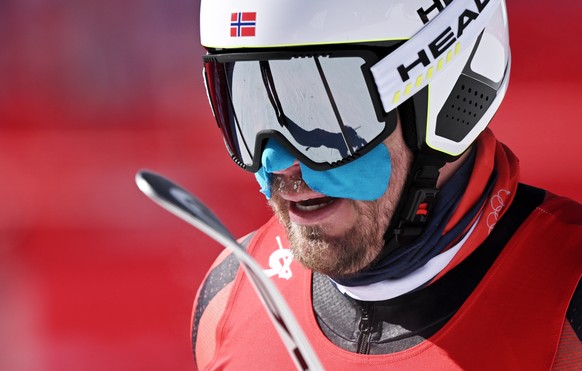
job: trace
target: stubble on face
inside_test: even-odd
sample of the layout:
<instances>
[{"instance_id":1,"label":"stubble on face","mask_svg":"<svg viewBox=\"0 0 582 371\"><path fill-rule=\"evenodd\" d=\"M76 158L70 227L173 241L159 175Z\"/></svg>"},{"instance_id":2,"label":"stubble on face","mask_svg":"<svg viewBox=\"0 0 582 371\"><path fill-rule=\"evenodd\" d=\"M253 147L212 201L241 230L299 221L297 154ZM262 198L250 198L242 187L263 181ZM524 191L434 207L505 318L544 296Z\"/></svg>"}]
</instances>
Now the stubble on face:
<instances>
[{"instance_id":1,"label":"stubble on face","mask_svg":"<svg viewBox=\"0 0 582 371\"><path fill-rule=\"evenodd\" d=\"M392 165L392 172L387 190L382 197L374 201L368 201L344 200L349 203L354 214L354 222L347 226L338 235L337 228L324 224L313 226L304 226L296 224L290 221L289 212L290 203L281 197L279 193L299 193L309 186L299 177L288 177L274 173L271 186L272 196L269 203L280 222L285 228L294 259L309 269L334 277L344 277L363 269L373 262L384 246L384 234L391 220L401 194L412 159L412 154L405 144L399 127L383 142L387 147L390 153Z\"/></svg>"}]
</instances>

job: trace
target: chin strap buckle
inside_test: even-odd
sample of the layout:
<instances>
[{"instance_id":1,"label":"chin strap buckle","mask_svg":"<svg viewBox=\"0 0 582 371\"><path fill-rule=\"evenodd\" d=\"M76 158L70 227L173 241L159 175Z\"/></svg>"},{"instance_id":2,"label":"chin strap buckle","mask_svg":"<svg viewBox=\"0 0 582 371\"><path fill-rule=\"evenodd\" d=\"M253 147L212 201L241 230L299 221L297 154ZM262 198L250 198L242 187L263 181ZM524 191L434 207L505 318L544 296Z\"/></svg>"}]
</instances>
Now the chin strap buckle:
<instances>
[{"instance_id":1,"label":"chin strap buckle","mask_svg":"<svg viewBox=\"0 0 582 371\"><path fill-rule=\"evenodd\" d=\"M429 216L433 205L436 199L438 192L437 188L424 188L420 189L416 189L409 198L407 206L404 207L400 221L394 231L394 236L399 245L403 245L411 242L423 232L425 224Z\"/></svg>"},{"instance_id":2,"label":"chin strap buckle","mask_svg":"<svg viewBox=\"0 0 582 371\"><path fill-rule=\"evenodd\" d=\"M403 209L404 213L403 220L409 223L425 223L431 210L439 190L435 188L423 188L416 190L411 198L412 200L407 208Z\"/></svg>"},{"instance_id":3,"label":"chin strap buckle","mask_svg":"<svg viewBox=\"0 0 582 371\"><path fill-rule=\"evenodd\" d=\"M403 202L395 227L393 231L394 237L398 245L402 245L410 243L422 233L425 225L430 215L439 191L436 187L436 182L439 175L439 170L443 164L442 162L429 162L424 158L416 161L413 167L410 178L409 187L405 194L405 198L400 202Z\"/></svg>"}]
</instances>

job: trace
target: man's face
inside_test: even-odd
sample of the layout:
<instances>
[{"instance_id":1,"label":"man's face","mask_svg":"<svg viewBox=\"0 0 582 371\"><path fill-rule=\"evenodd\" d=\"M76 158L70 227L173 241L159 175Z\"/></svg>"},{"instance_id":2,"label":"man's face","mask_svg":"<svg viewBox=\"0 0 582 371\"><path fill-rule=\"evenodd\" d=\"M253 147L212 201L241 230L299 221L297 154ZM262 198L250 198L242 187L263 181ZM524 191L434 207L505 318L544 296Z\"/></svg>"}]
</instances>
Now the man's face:
<instances>
[{"instance_id":1,"label":"man's face","mask_svg":"<svg viewBox=\"0 0 582 371\"><path fill-rule=\"evenodd\" d=\"M359 271L371 263L378 255L384 244L383 236L391 219L401 194L412 159L412 154L404 142L399 123L397 129L383 142L387 147L391 156L392 168L388 189L381 198L374 201L358 201L347 199L331 198L311 190L301 178L301 171L298 163L283 171L273 174L271 189L272 195L269 203L286 230L295 259L310 269L332 276L342 276Z\"/></svg>"}]
</instances>

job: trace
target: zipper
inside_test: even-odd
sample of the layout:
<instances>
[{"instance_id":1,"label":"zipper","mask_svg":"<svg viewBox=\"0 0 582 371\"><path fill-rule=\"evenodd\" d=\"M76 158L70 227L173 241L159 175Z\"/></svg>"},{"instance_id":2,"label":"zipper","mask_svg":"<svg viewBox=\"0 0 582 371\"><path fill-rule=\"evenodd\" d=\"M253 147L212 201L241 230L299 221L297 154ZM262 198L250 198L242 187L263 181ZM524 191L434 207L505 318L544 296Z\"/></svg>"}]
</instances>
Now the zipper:
<instances>
[{"instance_id":1,"label":"zipper","mask_svg":"<svg viewBox=\"0 0 582 371\"><path fill-rule=\"evenodd\" d=\"M371 306L366 302L362 307L362 312L361 319L359 325L360 334L359 334L357 342L357 348L356 352L359 354L369 354L370 350L370 340L373 332L372 317L373 311Z\"/></svg>"}]
</instances>

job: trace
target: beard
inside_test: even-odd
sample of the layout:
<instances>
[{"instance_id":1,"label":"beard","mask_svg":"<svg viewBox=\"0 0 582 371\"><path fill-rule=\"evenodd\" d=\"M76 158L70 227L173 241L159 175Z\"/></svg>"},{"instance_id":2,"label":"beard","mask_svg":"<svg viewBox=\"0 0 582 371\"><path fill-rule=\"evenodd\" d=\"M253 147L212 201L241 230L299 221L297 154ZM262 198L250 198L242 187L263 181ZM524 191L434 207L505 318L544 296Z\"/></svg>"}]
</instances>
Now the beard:
<instances>
[{"instance_id":1,"label":"beard","mask_svg":"<svg viewBox=\"0 0 582 371\"><path fill-rule=\"evenodd\" d=\"M339 236L330 233L329 226L324 225L312 226L302 226L291 222L289 216L290 203L279 196L278 191L289 192L293 191L298 192L308 185L300 178L290 179L274 174L272 182L273 195L269 203L278 219L285 229L294 259L310 269L332 277L344 277L363 269L372 263L379 254L384 245L384 234L388 226L394 208L386 204L382 199L375 201L359 201L344 199L344 202L349 202L358 215L357 220L351 227Z\"/></svg>"}]
</instances>

